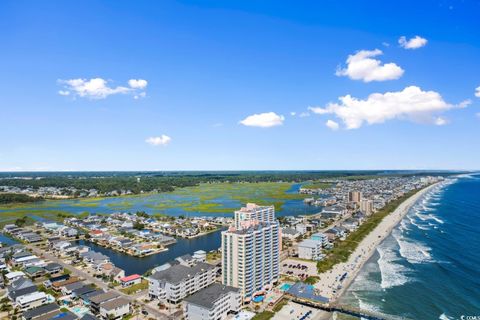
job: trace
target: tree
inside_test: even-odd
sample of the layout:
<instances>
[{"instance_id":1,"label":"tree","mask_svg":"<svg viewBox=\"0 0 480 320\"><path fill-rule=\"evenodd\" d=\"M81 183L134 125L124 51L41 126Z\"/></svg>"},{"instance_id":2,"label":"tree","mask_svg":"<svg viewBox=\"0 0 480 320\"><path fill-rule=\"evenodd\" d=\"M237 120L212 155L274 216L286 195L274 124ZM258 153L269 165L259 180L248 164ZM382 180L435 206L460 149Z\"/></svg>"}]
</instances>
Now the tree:
<instances>
[{"instance_id":1,"label":"tree","mask_svg":"<svg viewBox=\"0 0 480 320\"><path fill-rule=\"evenodd\" d=\"M143 230L145 226L144 224L137 222L135 222L133 226L134 229L139 230Z\"/></svg>"},{"instance_id":2,"label":"tree","mask_svg":"<svg viewBox=\"0 0 480 320\"><path fill-rule=\"evenodd\" d=\"M24 217L16 219L15 221L15 225L19 227L24 227L27 222L27 218L25 215Z\"/></svg>"},{"instance_id":3,"label":"tree","mask_svg":"<svg viewBox=\"0 0 480 320\"><path fill-rule=\"evenodd\" d=\"M149 218L150 216L144 211L137 211L136 214L138 217Z\"/></svg>"}]
</instances>

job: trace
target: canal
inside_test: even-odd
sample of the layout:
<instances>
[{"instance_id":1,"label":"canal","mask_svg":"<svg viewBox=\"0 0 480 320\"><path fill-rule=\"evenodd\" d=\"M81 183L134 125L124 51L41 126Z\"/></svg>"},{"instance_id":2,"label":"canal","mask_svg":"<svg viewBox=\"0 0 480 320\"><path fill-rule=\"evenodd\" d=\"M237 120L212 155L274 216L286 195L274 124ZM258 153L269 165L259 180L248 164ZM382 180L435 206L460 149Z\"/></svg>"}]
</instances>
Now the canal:
<instances>
[{"instance_id":1,"label":"canal","mask_svg":"<svg viewBox=\"0 0 480 320\"><path fill-rule=\"evenodd\" d=\"M223 229L192 239L177 238L177 242L169 246L167 251L141 258L130 256L111 249L102 247L91 242L82 240L76 241L76 243L88 246L93 250L101 253L109 257L112 263L125 271L126 275L135 274L142 274L151 269L174 259L179 256L186 254L193 254L194 251L201 250L208 251L219 249L221 245L221 232Z\"/></svg>"}]
</instances>

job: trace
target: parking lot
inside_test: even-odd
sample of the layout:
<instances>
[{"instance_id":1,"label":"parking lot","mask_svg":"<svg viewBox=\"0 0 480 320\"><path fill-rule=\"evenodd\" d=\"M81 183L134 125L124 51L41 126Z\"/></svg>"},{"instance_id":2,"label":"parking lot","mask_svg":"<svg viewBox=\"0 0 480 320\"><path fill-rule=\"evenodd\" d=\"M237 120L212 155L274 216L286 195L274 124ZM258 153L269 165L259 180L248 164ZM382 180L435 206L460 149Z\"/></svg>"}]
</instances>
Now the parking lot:
<instances>
[{"instance_id":1,"label":"parking lot","mask_svg":"<svg viewBox=\"0 0 480 320\"><path fill-rule=\"evenodd\" d=\"M312 261L306 261L289 258L282 261L281 266L281 273L287 276L295 276L301 279L304 279L309 276L313 276L317 275L316 263Z\"/></svg>"}]
</instances>

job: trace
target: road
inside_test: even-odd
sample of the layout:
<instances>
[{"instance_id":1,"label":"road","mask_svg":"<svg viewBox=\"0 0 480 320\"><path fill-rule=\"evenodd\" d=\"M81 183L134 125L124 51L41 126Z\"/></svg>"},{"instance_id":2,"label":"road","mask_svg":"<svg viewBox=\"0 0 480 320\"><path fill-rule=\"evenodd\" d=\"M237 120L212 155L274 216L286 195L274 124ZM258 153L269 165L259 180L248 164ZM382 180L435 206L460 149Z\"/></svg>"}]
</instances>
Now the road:
<instances>
[{"instance_id":1,"label":"road","mask_svg":"<svg viewBox=\"0 0 480 320\"><path fill-rule=\"evenodd\" d=\"M140 293L132 296L126 294L116 289L109 288L107 284L101 280L73 266L66 263L62 260L47 252L31 244L26 247L34 253L39 256L43 256L44 258L61 265L66 269L70 270L72 274L89 282L93 283L98 286L98 287L108 291L113 291L117 293L131 302L141 305L143 309L147 311L149 315L161 320L170 320L171 318L162 313L158 310L135 298L141 295Z\"/></svg>"}]
</instances>

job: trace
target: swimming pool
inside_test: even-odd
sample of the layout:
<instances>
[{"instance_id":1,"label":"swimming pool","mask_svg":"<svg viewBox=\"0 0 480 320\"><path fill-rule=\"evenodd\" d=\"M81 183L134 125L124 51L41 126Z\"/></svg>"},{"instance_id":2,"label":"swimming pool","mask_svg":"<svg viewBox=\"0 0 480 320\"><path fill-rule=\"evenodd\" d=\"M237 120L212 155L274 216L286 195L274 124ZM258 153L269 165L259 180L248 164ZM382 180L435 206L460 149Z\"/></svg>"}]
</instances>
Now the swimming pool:
<instances>
[{"instance_id":1,"label":"swimming pool","mask_svg":"<svg viewBox=\"0 0 480 320\"><path fill-rule=\"evenodd\" d=\"M285 292L289 290L292 285L293 284L285 283L283 284L278 288L282 291Z\"/></svg>"},{"instance_id":2,"label":"swimming pool","mask_svg":"<svg viewBox=\"0 0 480 320\"><path fill-rule=\"evenodd\" d=\"M264 295L257 295L259 296L255 296L252 300L254 301L252 302L258 303L263 301L264 299Z\"/></svg>"},{"instance_id":3,"label":"swimming pool","mask_svg":"<svg viewBox=\"0 0 480 320\"><path fill-rule=\"evenodd\" d=\"M88 308L84 307L74 307L70 309L72 310L71 311L75 314L80 317L84 316L89 311Z\"/></svg>"}]
</instances>

